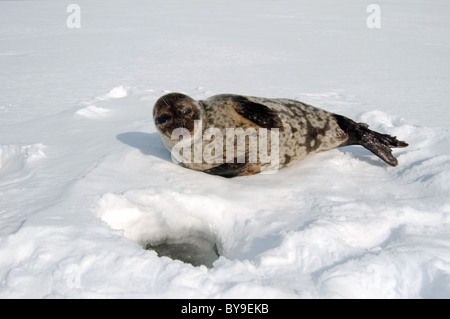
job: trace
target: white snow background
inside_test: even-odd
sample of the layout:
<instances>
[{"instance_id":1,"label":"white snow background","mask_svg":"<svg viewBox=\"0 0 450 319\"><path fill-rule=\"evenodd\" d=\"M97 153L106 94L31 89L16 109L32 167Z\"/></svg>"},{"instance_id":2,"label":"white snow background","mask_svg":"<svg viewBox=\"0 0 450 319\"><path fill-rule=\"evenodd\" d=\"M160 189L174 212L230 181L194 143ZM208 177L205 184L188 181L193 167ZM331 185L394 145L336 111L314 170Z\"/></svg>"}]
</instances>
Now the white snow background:
<instances>
[{"instance_id":1,"label":"white snow background","mask_svg":"<svg viewBox=\"0 0 450 319\"><path fill-rule=\"evenodd\" d=\"M381 28L367 28L369 1L274 1L270 0L160 1L0 1L0 298L450 298L450 105L450 5L448 0L376 1L381 9ZM172 163L154 128L152 106L161 95L173 91L183 92L198 100L221 93L297 99L369 124L372 129L397 136L411 145L407 148L393 150L399 161L398 167L390 167L362 147L346 147L317 154L275 174L226 179L181 168ZM74 2L80 6L81 28L68 28L66 8ZM188 263L161 255L178 255Z\"/></svg>"}]
</instances>

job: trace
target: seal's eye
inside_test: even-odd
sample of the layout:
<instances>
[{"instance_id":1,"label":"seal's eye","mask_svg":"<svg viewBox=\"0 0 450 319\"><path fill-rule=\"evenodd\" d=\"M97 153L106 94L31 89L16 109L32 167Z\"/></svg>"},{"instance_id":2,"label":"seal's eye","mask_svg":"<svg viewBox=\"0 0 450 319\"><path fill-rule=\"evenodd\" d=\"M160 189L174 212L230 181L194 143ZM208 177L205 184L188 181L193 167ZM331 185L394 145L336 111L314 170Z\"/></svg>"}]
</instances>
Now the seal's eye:
<instances>
[{"instance_id":1,"label":"seal's eye","mask_svg":"<svg viewBox=\"0 0 450 319\"><path fill-rule=\"evenodd\" d=\"M191 108L187 108L187 109L183 111L184 116L185 115L189 115L192 111L192 109Z\"/></svg>"},{"instance_id":2,"label":"seal's eye","mask_svg":"<svg viewBox=\"0 0 450 319\"><path fill-rule=\"evenodd\" d=\"M161 117L156 118L156 124L160 125L163 124L172 119L172 116L168 114L164 114L160 116Z\"/></svg>"}]
</instances>

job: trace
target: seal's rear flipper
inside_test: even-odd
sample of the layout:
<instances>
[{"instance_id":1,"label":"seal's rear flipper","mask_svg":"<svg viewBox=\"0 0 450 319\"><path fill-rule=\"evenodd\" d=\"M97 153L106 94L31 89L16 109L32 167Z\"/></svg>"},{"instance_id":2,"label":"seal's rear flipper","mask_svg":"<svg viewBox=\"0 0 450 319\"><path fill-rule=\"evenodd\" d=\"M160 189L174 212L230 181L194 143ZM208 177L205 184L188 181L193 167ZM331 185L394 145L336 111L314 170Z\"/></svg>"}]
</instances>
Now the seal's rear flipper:
<instances>
[{"instance_id":1,"label":"seal's rear flipper","mask_svg":"<svg viewBox=\"0 0 450 319\"><path fill-rule=\"evenodd\" d=\"M367 124L363 123L357 123L350 119L340 115L333 114L339 126L348 136L348 140L340 146L351 145L361 145L376 155L388 164L392 166L397 166L398 162L396 158L392 155L391 148L396 147L405 147L409 145L406 142L398 140L397 138L389 135L376 132L369 129Z\"/></svg>"}]
</instances>

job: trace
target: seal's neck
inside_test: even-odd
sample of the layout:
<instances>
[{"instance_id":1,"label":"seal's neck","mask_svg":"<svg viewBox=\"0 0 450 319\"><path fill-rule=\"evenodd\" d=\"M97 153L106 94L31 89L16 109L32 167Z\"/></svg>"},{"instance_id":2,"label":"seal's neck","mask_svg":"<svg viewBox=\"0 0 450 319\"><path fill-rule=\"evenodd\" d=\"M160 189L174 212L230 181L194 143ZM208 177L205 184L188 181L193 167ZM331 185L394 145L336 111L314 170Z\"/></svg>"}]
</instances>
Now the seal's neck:
<instances>
[{"instance_id":1,"label":"seal's neck","mask_svg":"<svg viewBox=\"0 0 450 319\"><path fill-rule=\"evenodd\" d=\"M205 109L207 106L207 105L204 101L200 100L195 102L198 109L200 113L200 119L202 122L202 131L203 131L209 127L209 123L207 115Z\"/></svg>"}]
</instances>

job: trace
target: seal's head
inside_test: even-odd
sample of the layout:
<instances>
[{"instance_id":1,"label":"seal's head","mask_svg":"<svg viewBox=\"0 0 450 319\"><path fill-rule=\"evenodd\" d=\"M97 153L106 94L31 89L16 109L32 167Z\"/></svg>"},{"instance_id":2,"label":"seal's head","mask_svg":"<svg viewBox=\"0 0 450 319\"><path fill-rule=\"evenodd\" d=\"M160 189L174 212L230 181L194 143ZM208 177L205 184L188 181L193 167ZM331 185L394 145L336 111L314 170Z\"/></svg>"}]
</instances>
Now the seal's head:
<instances>
[{"instance_id":1,"label":"seal's head","mask_svg":"<svg viewBox=\"0 0 450 319\"><path fill-rule=\"evenodd\" d=\"M161 133L167 137L170 137L173 131L178 128L186 128L193 136L194 132L194 120L200 120L201 116L200 110L195 100L186 95L179 93L170 93L159 98L155 104L153 111L153 115L156 126Z\"/></svg>"}]
</instances>

